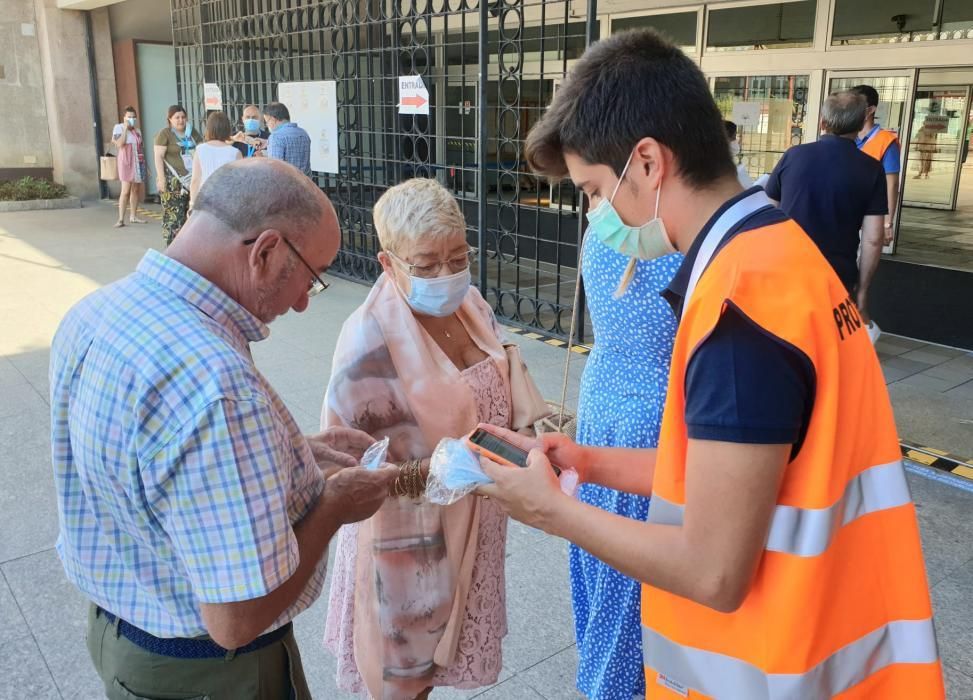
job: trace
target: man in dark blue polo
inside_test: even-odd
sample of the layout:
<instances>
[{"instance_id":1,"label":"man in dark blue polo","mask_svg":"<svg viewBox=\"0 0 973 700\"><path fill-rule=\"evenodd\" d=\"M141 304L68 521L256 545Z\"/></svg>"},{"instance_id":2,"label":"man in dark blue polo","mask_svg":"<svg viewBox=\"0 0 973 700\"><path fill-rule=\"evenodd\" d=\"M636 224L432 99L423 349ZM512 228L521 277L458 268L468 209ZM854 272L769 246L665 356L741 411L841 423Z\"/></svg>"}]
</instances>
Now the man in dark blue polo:
<instances>
[{"instance_id":1,"label":"man in dark blue polo","mask_svg":"<svg viewBox=\"0 0 973 700\"><path fill-rule=\"evenodd\" d=\"M865 120L867 104L864 96L851 92L841 92L828 97L823 104L821 126L825 133L815 142L794 147L786 152L771 175L765 187L767 195L780 203L781 208L802 227L817 245L855 299L861 312L867 320L867 292L880 258L884 235L884 220L888 210L885 173L880 163L857 149L856 138ZM858 259L859 242L862 256Z\"/></svg>"}]
</instances>

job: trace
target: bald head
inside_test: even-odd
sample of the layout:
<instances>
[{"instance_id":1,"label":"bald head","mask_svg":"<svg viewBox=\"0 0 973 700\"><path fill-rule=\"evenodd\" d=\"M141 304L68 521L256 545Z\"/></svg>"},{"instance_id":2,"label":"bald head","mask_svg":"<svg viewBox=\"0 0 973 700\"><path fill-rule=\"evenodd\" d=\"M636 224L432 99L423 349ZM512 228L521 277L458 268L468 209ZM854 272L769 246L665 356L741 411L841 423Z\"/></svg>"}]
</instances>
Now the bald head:
<instances>
[{"instance_id":1,"label":"bald head","mask_svg":"<svg viewBox=\"0 0 973 700\"><path fill-rule=\"evenodd\" d=\"M194 211L203 212L215 218L231 231L247 238L264 230L273 228L286 231L298 241L322 229L337 234L337 218L329 199L313 182L297 169L283 161L263 158L249 158L235 161L219 168L203 184L193 205Z\"/></svg>"},{"instance_id":2,"label":"bald head","mask_svg":"<svg viewBox=\"0 0 973 700\"><path fill-rule=\"evenodd\" d=\"M867 102L865 97L855 92L847 91L835 93L827 97L822 108L821 122L824 129L833 135L846 136L858 133L863 127L866 115Z\"/></svg>"},{"instance_id":3,"label":"bald head","mask_svg":"<svg viewBox=\"0 0 973 700\"><path fill-rule=\"evenodd\" d=\"M201 187L194 203L194 212L166 252L170 257L188 267L217 286L266 324L290 310L301 311L307 308L310 292L318 277L326 271L337 255L341 237L336 213L327 197L312 181L292 166L281 161L254 158L232 162L217 169Z\"/></svg>"}]
</instances>

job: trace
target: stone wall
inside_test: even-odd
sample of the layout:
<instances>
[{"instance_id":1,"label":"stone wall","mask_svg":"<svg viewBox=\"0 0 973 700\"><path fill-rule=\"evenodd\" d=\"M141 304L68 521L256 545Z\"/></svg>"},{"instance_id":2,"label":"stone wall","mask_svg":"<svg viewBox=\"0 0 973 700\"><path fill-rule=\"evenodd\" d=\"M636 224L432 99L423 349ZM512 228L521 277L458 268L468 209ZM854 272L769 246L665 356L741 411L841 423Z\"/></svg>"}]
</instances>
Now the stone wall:
<instances>
[{"instance_id":1,"label":"stone wall","mask_svg":"<svg viewBox=\"0 0 973 700\"><path fill-rule=\"evenodd\" d=\"M113 125L118 121L109 16L107 8L90 11L96 63L96 82L101 111L97 121L93 114L84 12L58 9L56 0L3 0L4 11L0 17L0 64L4 67L0 81L0 104L4 105L6 124L4 144L0 151L0 176L7 178L23 175L48 176L67 186L72 194L88 200L99 196L98 159L93 125L95 120L107 146Z\"/></svg>"},{"instance_id":2,"label":"stone wall","mask_svg":"<svg viewBox=\"0 0 973 700\"><path fill-rule=\"evenodd\" d=\"M35 0L4 0L0 21L0 99L7 121L0 153L0 170L7 174L13 171L25 169L37 174L50 171L53 165L37 26L35 15Z\"/></svg>"}]
</instances>

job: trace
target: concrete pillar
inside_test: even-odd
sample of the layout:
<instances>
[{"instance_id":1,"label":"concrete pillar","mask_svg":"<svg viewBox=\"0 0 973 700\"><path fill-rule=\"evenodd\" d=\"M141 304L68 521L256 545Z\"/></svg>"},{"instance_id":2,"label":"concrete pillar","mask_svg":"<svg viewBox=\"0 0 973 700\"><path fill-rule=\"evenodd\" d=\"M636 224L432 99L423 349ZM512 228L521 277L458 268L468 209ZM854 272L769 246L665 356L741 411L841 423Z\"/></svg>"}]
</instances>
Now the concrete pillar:
<instances>
[{"instance_id":1,"label":"concrete pillar","mask_svg":"<svg viewBox=\"0 0 973 700\"><path fill-rule=\"evenodd\" d=\"M94 40L98 93L100 105L100 120L99 124L103 143L102 152L109 148L112 128L119 119L119 106L117 102L110 21L108 7L91 11ZM112 197L117 197L121 186L116 182L108 182Z\"/></svg>"},{"instance_id":2,"label":"concrete pillar","mask_svg":"<svg viewBox=\"0 0 973 700\"><path fill-rule=\"evenodd\" d=\"M82 11L58 9L56 0L35 0L35 11L47 109L54 179L66 185L71 193L87 200L99 197L98 160L94 143L92 106L84 16ZM108 35L107 18L102 15L95 26L100 26L102 34ZM99 64L99 92L103 92L101 82L109 77ZM111 60L103 60L106 70L111 67ZM110 35L107 50L110 57ZM96 55L105 51L98 51L96 37Z\"/></svg>"},{"instance_id":3,"label":"concrete pillar","mask_svg":"<svg viewBox=\"0 0 973 700\"><path fill-rule=\"evenodd\" d=\"M4 143L0 151L0 178L13 179L29 175L37 177L49 177L53 166L46 105L44 82L38 38L38 28L35 16L34 0L4 0L0 21L0 101L9 122L5 130Z\"/></svg>"}]
</instances>

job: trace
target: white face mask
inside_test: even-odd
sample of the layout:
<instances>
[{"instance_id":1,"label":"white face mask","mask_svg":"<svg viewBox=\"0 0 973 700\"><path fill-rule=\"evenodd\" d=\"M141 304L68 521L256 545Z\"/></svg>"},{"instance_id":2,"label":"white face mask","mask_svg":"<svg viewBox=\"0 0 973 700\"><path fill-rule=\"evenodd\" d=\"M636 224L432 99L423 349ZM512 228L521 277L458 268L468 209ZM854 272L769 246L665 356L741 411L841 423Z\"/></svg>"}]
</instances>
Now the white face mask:
<instances>
[{"instance_id":1,"label":"white face mask","mask_svg":"<svg viewBox=\"0 0 973 700\"><path fill-rule=\"evenodd\" d=\"M634 157L633 150L610 198L602 200L598 206L587 214L589 228L602 243L620 253L629 256L630 260L620 280L614 296L618 298L625 294L634 275L636 263L640 260L651 260L677 251L672 244L660 215L661 183L657 191L654 217L640 227L629 226L623 222L613 205L614 200Z\"/></svg>"},{"instance_id":2,"label":"white face mask","mask_svg":"<svg viewBox=\"0 0 973 700\"><path fill-rule=\"evenodd\" d=\"M425 278L410 276L410 291L405 300L416 313L438 317L445 317L454 313L462 304L465 299L471 285L471 273L469 267L465 270L445 277Z\"/></svg>"},{"instance_id":3,"label":"white face mask","mask_svg":"<svg viewBox=\"0 0 973 700\"><path fill-rule=\"evenodd\" d=\"M736 141L730 141L730 151L732 156L737 156L740 154L741 150L740 144Z\"/></svg>"},{"instance_id":4,"label":"white face mask","mask_svg":"<svg viewBox=\"0 0 973 700\"><path fill-rule=\"evenodd\" d=\"M612 203L629 168L634 155L633 151L610 198L604 200L593 210L587 213L589 228L601 242L622 254L640 260L650 260L675 252L660 214L661 182L657 193L654 217L638 228L623 223Z\"/></svg>"}]
</instances>

